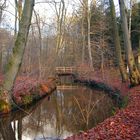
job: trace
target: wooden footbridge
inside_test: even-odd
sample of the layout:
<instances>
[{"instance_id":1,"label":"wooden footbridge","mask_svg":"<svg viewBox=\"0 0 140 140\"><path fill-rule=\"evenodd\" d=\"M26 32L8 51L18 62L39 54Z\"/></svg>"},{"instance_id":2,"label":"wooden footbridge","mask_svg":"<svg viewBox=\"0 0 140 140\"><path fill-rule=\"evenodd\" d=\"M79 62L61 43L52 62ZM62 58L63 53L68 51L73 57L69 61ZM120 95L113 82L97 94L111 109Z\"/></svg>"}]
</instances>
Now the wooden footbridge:
<instances>
[{"instance_id":1,"label":"wooden footbridge","mask_svg":"<svg viewBox=\"0 0 140 140\"><path fill-rule=\"evenodd\" d=\"M76 68L74 67L56 67L56 75L62 76L65 75L76 75L77 71L76 73Z\"/></svg>"},{"instance_id":2,"label":"wooden footbridge","mask_svg":"<svg viewBox=\"0 0 140 140\"><path fill-rule=\"evenodd\" d=\"M71 88L73 84L75 79L76 79L77 75L77 69L74 67L56 67L56 69L55 73L58 80L58 87L57 85L58 89L71 89Z\"/></svg>"}]
</instances>

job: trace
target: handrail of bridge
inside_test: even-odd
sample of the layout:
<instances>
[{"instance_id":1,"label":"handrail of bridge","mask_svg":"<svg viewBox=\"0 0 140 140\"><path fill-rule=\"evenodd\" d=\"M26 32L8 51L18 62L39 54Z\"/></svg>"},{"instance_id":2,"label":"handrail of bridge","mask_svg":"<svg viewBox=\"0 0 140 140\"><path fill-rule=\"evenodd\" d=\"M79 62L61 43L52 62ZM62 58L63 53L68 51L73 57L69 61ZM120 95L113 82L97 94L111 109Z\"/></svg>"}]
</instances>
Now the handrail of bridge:
<instances>
[{"instance_id":1,"label":"handrail of bridge","mask_svg":"<svg viewBox=\"0 0 140 140\"><path fill-rule=\"evenodd\" d=\"M60 71L67 72L67 71L72 72L76 70L76 68L74 67L56 67L56 71Z\"/></svg>"},{"instance_id":2,"label":"handrail of bridge","mask_svg":"<svg viewBox=\"0 0 140 140\"><path fill-rule=\"evenodd\" d=\"M89 74L87 73L92 72L94 71L88 68L74 67L56 67L55 72L56 70L56 74L64 74L68 73L69 74L73 74L82 73L84 75L85 74Z\"/></svg>"}]
</instances>

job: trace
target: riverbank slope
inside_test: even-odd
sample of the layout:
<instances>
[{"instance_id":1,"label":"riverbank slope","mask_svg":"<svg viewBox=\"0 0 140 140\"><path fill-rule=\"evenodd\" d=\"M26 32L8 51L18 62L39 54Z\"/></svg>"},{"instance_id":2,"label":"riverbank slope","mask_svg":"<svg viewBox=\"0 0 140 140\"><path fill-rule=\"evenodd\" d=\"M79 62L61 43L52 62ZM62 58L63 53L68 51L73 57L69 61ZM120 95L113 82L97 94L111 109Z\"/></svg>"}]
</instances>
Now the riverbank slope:
<instances>
[{"instance_id":1,"label":"riverbank slope","mask_svg":"<svg viewBox=\"0 0 140 140\"><path fill-rule=\"evenodd\" d=\"M5 99L7 95L5 93L0 96L0 114L3 114L8 113L13 110L18 109L16 108L22 107L24 108L25 106L30 105L34 102L36 102L45 96L49 95L50 94L56 89L56 85L55 80L54 78L48 78L48 80L46 81L41 81L30 77L21 77L21 76L17 78L12 92L12 100L13 98L12 104L13 102L12 107L9 108L9 106ZM3 79L1 76L0 83L1 85L2 83ZM9 92L8 94L10 94Z\"/></svg>"},{"instance_id":2,"label":"riverbank slope","mask_svg":"<svg viewBox=\"0 0 140 140\"><path fill-rule=\"evenodd\" d=\"M92 81L93 80L97 82L101 82L105 83L110 86L114 88L119 89L121 92L122 96L126 97L128 101L128 105L124 108L120 109L121 110L116 111L115 115L111 117L106 119L106 120L99 124L95 127L91 129L86 132L80 133L76 135L66 138L66 140L140 140L140 86L138 86L134 88L129 88L129 83L126 83L122 84L120 79L119 78L112 75L110 74L112 73L104 73L104 77L100 75L102 75L103 74L95 73L93 75L82 77L79 79L83 80L87 79Z\"/></svg>"}]
</instances>

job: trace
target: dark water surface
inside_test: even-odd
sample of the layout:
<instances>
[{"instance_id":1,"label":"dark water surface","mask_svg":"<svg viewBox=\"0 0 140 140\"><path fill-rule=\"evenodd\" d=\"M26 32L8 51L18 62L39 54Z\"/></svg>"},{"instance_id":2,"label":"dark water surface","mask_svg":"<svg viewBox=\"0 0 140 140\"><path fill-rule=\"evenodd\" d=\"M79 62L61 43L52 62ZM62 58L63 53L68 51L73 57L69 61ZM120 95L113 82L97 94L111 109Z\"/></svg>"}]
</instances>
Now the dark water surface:
<instances>
[{"instance_id":1,"label":"dark water surface","mask_svg":"<svg viewBox=\"0 0 140 140\"><path fill-rule=\"evenodd\" d=\"M55 91L51 96L49 100L48 97L47 97L39 102L37 105L35 105L29 109L18 111L6 117L1 117L0 122L0 140L4 139L5 140L41 140L51 140L62 139L84 130L90 129L98 123L103 121L106 118L112 114L112 110L114 106L112 100L105 94L101 91L95 91L85 87L79 87L75 89L61 90L59 90Z\"/></svg>"}]
</instances>

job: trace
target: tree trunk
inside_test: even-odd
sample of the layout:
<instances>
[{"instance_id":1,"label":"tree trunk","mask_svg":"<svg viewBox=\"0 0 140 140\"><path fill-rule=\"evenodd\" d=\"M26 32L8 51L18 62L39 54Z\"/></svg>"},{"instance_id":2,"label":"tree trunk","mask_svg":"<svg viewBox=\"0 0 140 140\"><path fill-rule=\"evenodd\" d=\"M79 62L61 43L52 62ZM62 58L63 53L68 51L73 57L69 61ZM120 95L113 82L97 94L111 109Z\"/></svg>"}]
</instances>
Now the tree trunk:
<instances>
[{"instance_id":1,"label":"tree trunk","mask_svg":"<svg viewBox=\"0 0 140 140\"><path fill-rule=\"evenodd\" d=\"M90 67L93 68L93 61L91 49L91 44L90 33L91 29L90 29L91 15L90 10L88 4L88 0L86 2L87 18L87 29L88 27L87 31L88 30L87 34L88 42L88 51L89 55Z\"/></svg>"},{"instance_id":2,"label":"tree trunk","mask_svg":"<svg viewBox=\"0 0 140 140\"><path fill-rule=\"evenodd\" d=\"M14 35L16 38L17 30L17 12L18 4L17 0L15 0L15 26Z\"/></svg>"},{"instance_id":3,"label":"tree trunk","mask_svg":"<svg viewBox=\"0 0 140 140\"><path fill-rule=\"evenodd\" d=\"M55 4L55 8L57 17L57 33L56 48L56 53L58 54L60 49L62 48L64 38L63 33L64 32L63 29L63 25L65 21L65 15L66 13L65 4L64 0L61 0L59 7L59 10L57 10L56 2Z\"/></svg>"},{"instance_id":4,"label":"tree trunk","mask_svg":"<svg viewBox=\"0 0 140 140\"><path fill-rule=\"evenodd\" d=\"M0 122L0 132L2 136L3 140L16 140L15 134L11 124L11 122L9 118L4 120L3 118Z\"/></svg>"},{"instance_id":5,"label":"tree trunk","mask_svg":"<svg viewBox=\"0 0 140 140\"><path fill-rule=\"evenodd\" d=\"M135 62L133 54L130 40L129 35L127 20L127 18L125 8L124 0L119 0L120 10L121 17L122 23L122 28L124 35L124 41L125 45L126 57L129 70L129 74L130 82L131 86L135 86L139 84L140 84L140 74L136 65Z\"/></svg>"},{"instance_id":6,"label":"tree trunk","mask_svg":"<svg viewBox=\"0 0 140 140\"><path fill-rule=\"evenodd\" d=\"M140 34L139 36L139 50L140 48ZM140 50L139 53L140 55Z\"/></svg>"},{"instance_id":7,"label":"tree trunk","mask_svg":"<svg viewBox=\"0 0 140 140\"><path fill-rule=\"evenodd\" d=\"M140 34L139 37L139 42L138 55L138 68L140 72Z\"/></svg>"},{"instance_id":8,"label":"tree trunk","mask_svg":"<svg viewBox=\"0 0 140 140\"><path fill-rule=\"evenodd\" d=\"M18 133L18 140L22 140L22 118L19 118L18 121L18 129L17 127L18 131L17 129Z\"/></svg>"},{"instance_id":9,"label":"tree trunk","mask_svg":"<svg viewBox=\"0 0 140 140\"><path fill-rule=\"evenodd\" d=\"M117 24L116 17L115 8L113 0L108 1L110 2L110 10L112 19L113 31L114 42L116 51L117 59L117 65L119 66L121 77L123 82L126 82L127 78L127 76L125 66L122 58L122 54L121 49L119 36Z\"/></svg>"},{"instance_id":10,"label":"tree trunk","mask_svg":"<svg viewBox=\"0 0 140 140\"><path fill-rule=\"evenodd\" d=\"M6 2L8 1L4 0L5 1L0 0L0 25L2 21L3 12L6 7Z\"/></svg>"},{"instance_id":11,"label":"tree trunk","mask_svg":"<svg viewBox=\"0 0 140 140\"><path fill-rule=\"evenodd\" d=\"M41 31L40 22L40 18L38 14L37 14L35 10L34 9L35 19L36 17L36 22L38 30L39 36L39 79L41 79L42 75L42 38Z\"/></svg>"},{"instance_id":12,"label":"tree trunk","mask_svg":"<svg viewBox=\"0 0 140 140\"><path fill-rule=\"evenodd\" d=\"M0 74L2 71L2 48L0 51Z\"/></svg>"},{"instance_id":13,"label":"tree trunk","mask_svg":"<svg viewBox=\"0 0 140 140\"><path fill-rule=\"evenodd\" d=\"M130 4L129 17L129 36L131 40L131 28L132 16L132 0L130 0Z\"/></svg>"},{"instance_id":14,"label":"tree trunk","mask_svg":"<svg viewBox=\"0 0 140 140\"><path fill-rule=\"evenodd\" d=\"M8 95L8 102L10 102L12 101L11 98L12 97L11 92L17 75L19 71L19 69L21 65L25 48L27 40L29 29L31 23L32 13L34 5L34 0L25 0L24 8L23 11L22 16L20 21L19 30L15 43L15 45L13 49L13 53L8 63L6 68L4 81L3 85L3 89L10 93Z\"/></svg>"},{"instance_id":15,"label":"tree trunk","mask_svg":"<svg viewBox=\"0 0 140 140\"><path fill-rule=\"evenodd\" d=\"M19 21L20 23L22 12L22 0L18 0L18 15Z\"/></svg>"},{"instance_id":16,"label":"tree trunk","mask_svg":"<svg viewBox=\"0 0 140 140\"><path fill-rule=\"evenodd\" d=\"M85 59L85 45L86 45L85 41L85 37L84 24L84 17L83 19L84 15L83 13L81 28L82 36L82 62L84 65Z\"/></svg>"},{"instance_id":17,"label":"tree trunk","mask_svg":"<svg viewBox=\"0 0 140 140\"><path fill-rule=\"evenodd\" d=\"M88 22L88 47L89 57L90 63L90 67L93 68L93 60L91 50L91 45L90 32L90 14L88 9L88 18L87 16L88 20L87 18Z\"/></svg>"}]
</instances>

